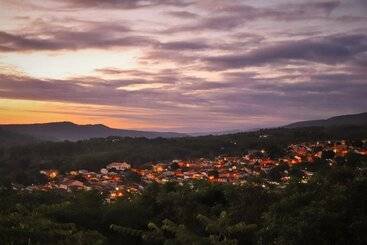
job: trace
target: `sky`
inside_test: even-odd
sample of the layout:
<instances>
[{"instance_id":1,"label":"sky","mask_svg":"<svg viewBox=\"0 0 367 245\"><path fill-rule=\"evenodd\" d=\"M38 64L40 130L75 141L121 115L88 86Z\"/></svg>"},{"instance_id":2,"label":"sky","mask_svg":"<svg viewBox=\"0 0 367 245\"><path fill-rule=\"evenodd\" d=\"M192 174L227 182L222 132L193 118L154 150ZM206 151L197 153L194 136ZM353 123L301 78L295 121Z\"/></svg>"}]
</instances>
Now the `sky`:
<instances>
[{"instance_id":1,"label":"sky","mask_svg":"<svg viewBox=\"0 0 367 245\"><path fill-rule=\"evenodd\" d=\"M367 111L367 0L149 0L0 0L0 123L38 123L60 121L70 121L81 124L103 124L117 128L162 131L191 132L205 132L280 126L294 121L325 118L337 115L363 112Z\"/></svg>"}]
</instances>

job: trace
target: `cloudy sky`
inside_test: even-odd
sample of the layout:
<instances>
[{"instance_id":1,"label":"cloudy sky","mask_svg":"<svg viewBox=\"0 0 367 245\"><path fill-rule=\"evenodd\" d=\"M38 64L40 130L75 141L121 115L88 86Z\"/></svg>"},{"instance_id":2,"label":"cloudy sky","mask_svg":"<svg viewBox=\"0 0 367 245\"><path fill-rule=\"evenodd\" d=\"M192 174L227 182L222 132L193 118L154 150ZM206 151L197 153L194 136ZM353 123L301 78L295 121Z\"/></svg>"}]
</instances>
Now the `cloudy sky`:
<instances>
[{"instance_id":1,"label":"cloudy sky","mask_svg":"<svg viewBox=\"0 0 367 245\"><path fill-rule=\"evenodd\" d=\"M100 123L119 128L187 132L229 130L275 126L299 120L324 118L335 115L367 111L367 0L143 0L0 0L0 123L19 123L61 121L71 121L82 124Z\"/></svg>"}]
</instances>

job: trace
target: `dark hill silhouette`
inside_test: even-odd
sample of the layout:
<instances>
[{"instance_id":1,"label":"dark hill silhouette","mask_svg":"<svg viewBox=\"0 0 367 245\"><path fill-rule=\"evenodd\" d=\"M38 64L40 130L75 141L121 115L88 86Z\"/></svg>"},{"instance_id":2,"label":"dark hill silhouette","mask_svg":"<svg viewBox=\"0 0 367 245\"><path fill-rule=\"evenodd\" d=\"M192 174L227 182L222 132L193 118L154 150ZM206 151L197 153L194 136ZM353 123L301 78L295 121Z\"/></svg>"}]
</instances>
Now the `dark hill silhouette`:
<instances>
[{"instance_id":1,"label":"dark hill silhouette","mask_svg":"<svg viewBox=\"0 0 367 245\"><path fill-rule=\"evenodd\" d=\"M106 126L101 124L81 125L75 124L71 122L53 122L51 123L29 124L16 124L0 125L0 129L1 129L15 133L28 135L44 140L49 140L58 141L67 140L74 141L87 139L94 138L103 138L111 136L130 137L137 137L156 138L161 137L165 138L180 137L187 136L184 134L169 132L155 132L143 131L129 130L110 128Z\"/></svg>"},{"instance_id":2,"label":"dark hill silhouette","mask_svg":"<svg viewBox=\"0 0 367 245\"><path fill-rule=\"evenodd\" d=\"M20 134L15 132L13 132L0 128L0 147L7 146L19 145L23 145L27 144L36 143L40 141L29 135Z\"/></svg>"},{"instance_id":3,"label":"dark hill silhouette","mask_svg":"<svg viewBox=\"0 0 367 245\"><path fill-rule=\"evenodd\" d=\"M314 126L321 127L343 126L367 126L367 112L363 113L337 116L322 120L317 120L303 121L292 123L288 125L287 125L283 127L290 128L311 127L316 127Z\"/></svg>"},{"instance_id":4,"label":"dark hill silhouette","mask_svg":"<svg viewBox=\"0 0 367 245\"><path fill-rule=\"evenodd\" d=\"M204 134L191 134L191 135L172 132L154 132L146 131L128 130L111 128L101 124L78 125L71 122L54 122L50 123L30 124L6 124L0 125L0 138L4 144L8 144L8 142L17 143L29 143L34 141L35 139L42 140L60 141L67 140L74 141L95 138L105 138L110 136L129 137L135 137L156 138L160 137L167 138L206 135ZM328 119L296 122L282 127L287 128L318 127L328 127L351 126L367 126L367 112L358 114L336 116ZM215 135L223 135L237 133L228 131L229 132L215 133L209 133Z\"/></svg>"}]
</instances>

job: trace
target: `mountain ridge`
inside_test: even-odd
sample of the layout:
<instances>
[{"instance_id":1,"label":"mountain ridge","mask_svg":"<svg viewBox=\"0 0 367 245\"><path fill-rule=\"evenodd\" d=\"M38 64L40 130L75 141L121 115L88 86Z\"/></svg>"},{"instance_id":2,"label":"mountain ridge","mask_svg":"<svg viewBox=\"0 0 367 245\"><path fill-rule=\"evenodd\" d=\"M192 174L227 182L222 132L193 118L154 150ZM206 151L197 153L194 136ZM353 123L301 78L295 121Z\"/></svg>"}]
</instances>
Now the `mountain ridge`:
<instances>
[{"instance_id":1,"label":"mountain ridge","mask_svg":"<svg viewBox=\"0 0 367 245\"><path fill-rule=\"evenodd\" d=\"M32 139L56 141L61 141L66 140L73 141L84 140L94 138L105 138L110 136L127 137L136 137L155 138L194 137L206 135L219 135L232 134L249 131L257 131L255 130L238 130L204 133L195 133L189 134L173 132L167 132L145 131L111 128L103 124L86 124L82 125L67 121L63 121L59 122L40 123L24 124L0 124L0 132L2 137L5 138L12 134L7 133L6 131L13 133L20 142L21 140L21 135L26 136L24 141L28 143ZM320 127L345 126L367 126L367 112L364 113L341 115L319 120L312 120L295 122L279 127L282 128Z\"/></svg>"},{"instance_id":2,"label":"mountain ridge","mask_svg":"<svg viewBox=\"0 0 367 245\"><path fill-rule=\"evenodd\" d=\"M296 122L284 126L282 127L289 128L311 127L321 127L342 126L367 126L367 112L362 112L364 113L352 114L342 115L331 117L326 119L314 120L308 120Z\"/></svg>"},{"instance_id":3,"label":"mountain ridge","mask_svg":"<svg viewBox=\"0 0 367 245\"><path fill-rule=\"evenodd\" d=\"M188 135L172 132L163 132L145 131L131 130L111 128L102 124L91 124L81 125L66 121L61 122L40 123L26 124L0 124L0 128L8 131L31 136L44 140L59 141L67 140L74 141L95 138L103 138L111 136L128 137L135 137L158 138L160 137L164 138L183 137Z\"/></svg>"}]
</instances>

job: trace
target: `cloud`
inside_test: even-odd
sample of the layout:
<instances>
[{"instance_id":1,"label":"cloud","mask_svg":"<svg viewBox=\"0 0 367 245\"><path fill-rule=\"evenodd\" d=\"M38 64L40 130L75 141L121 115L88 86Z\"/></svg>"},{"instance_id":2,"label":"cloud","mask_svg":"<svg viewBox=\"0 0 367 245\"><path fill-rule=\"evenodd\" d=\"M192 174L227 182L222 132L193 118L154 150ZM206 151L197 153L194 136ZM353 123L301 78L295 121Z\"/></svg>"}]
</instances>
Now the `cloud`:
<instances>
[{"instance_id":1,"label":"cloud","mask_svg":"<svg viewBox=\"0 0 367 245\"><path fill-rule=\"evenodd\" d=\"M45 39L37 37L28 37L24 35L11 34L6 32L0 32L0 50L4 52L40 51L47 50L47 51L64 50L74 50L92 48L97 48L130 47L144 47L157 43L154 39L147 37L130 35L132 36L113 37L101 35L101 33L81 32L64 32L54 33L52 37Z\"/></svg>"},{"instance_id":2,"label":"cloud","mask_svg":"<svg viewBox=\"0 0 367 245\"><path fill-rule=\"evenodd\" d=\"M313 80L324 82L325 81L344 82L353 81L366 81L366 76L367 74L359 73L334 73L328 74L330 73L323 73L325 74L320 74L312 75L311 78Z\"/></svg>"},{"instance_id":3,"label":"cloud","mask_svg":"<svg viewBox=\"0 0 367 245\"><path fill-rule=\"evenodd\" d=\"M114 79L105 79L85 77L78 77L65 80L57 79L38 79L26 76L20 76L1 74L0 79L0 97L12 99L25 99L99 105L104 105L127 108L132 111L144 108L144 115L124 115L120 113L106 112L106 117L118 117L144 121L150 123L156 123L163 118L167 123L183 130L203 127L208 128L223 128L223 125L234 127L266 126L283 124L289 121L321 117L329 115L362 111L367 107L367 101L360 99L367 96L367 83L363 71L358 72L348 71L348 66L336 71L327 69L323 72L311 69L306 70L301 74L268 77L264 79L262 72L223 72L221 79L212 81L187 75L180 70L170 69L165 69L155 72L148 72L136 70L123 70L115 68L98 69L101 74L112 74ZM149 88L136 91L126 91L117 88L126 86L139 85L153 84ZM123 76L141 76L136 78L121 79ZM166 86L154 88L156 83ZM210 125L205 126L209 121L214 121Z\"/></svg>"},{"instance_id":4,"label":"cloud","mask_svg":"<svg viewBox=\"0 0 367 245\"><path fill-rule=\"evenodd\" d=\"M178 18L187 19L192 19L197 18L200 16L197 14L192 12L186 11L168 11L164 13L168 14L167 15Z\"/></svg>"},{"instance_id":5,"label":"cloud","mask_svg":"<svg viewBox=\"0 0 367 245\"><path fill-rule=\"evenodd\" d=\"M272 117L285 119L289 121L295 121L298 119L323 118L327 115L332 115L353 112L361 112L366 110L367 102L360 99L367 96L367 84L354 82L342 83L333 82L321 83L309 80L301 83L283 83L279 80L276 82L269 82L265 81L252 84L251 86L239 85L235 88L217 93L215 100L217 105L221 105L219 111L225 111L232 115L247 115L252 116L271 115Z\"/></svg>"},{"instance_id":6,"label":"cloud","mask_svg":"<svg viewBox=\"0 0 367 245\"><path fill-rule=\"evenodd\" d=\"M152 72L145 71L141 70L137 70L132 69L128 70L110 67L100 69L96 69L95 71L103 75L112 75L118 78L122 76L127 77L133 77L137 78L133 81L140 79L145 81L146 84L147 82L154 83L162 83L173 84L177 81L181 80L190 81L198 81L199 79L193 76L183 75L180 70L174 69L163 69L158 71Z\"/></svg>"},{"instance_id":7,"label":"cloud","mask_svg":"<svg viewBox=\"0 0 367 245\"><path fill-rule=\"evenodd\" d=\"M367 51L367 36L363 34L351 34L349 35L336 35L317 38L305 39L297 41L286 41L263 47L261 47L243 54L234 54L219 56L214 56L202 59L213 69L223 69L221 70L253 66L260 66L277 62L289 62L293 60L307 61L326 64L336 64L354 60L357 55Z\"/></svg>"},{"instance_id":8,"label":"cloud","mask_svg":"<svg viewBox=\"0 0 367 245\"><path fill-rule=\"evenodd\" d=\"M286 18L292 17L290 18L296 18L296 16L302 17L321 16L326 16L330 15L333 11L341 5L341 1L331 1L311 2L312 1L305 3L291 3L283 4L278 6L279 9L286 8L288 15L283 16Z\"/></svg>"},{"instance_id":9,"label":"cloud","mask_svg":"<svg viewBox=\"0 0 367 245\"><path fill-rule=\"evenodd\" d=\"M65 50L76 50L92 48L101 49L109 48L140 47L152 47L156 50L179 51L202 50L210 48L210 45L204 40L195 39L191 40L181 40L166 42L161 42L153 38L146 35L138 35L128 27L117 24L107 23L92 23L88 22L86 27L79 30L75 30L66 28L55 28L42 22L43 28L43 32L39 31L26 33L16 33L16 34L0 31L0 52L8 52L39 51L48 50L46 51Z\"/></svg>"},{"instance_id":10,"label":"cloud","mask_svg":"<svg viewBox=\"0 0 367 245\"><path fill-rule=\"evenodd\" d=\"M184 7L189 5L193 2L186 0L62 0L62 2L65 2L69 8L108 8L131 9L135 9L147 7L161 6L162 5L169 6L173 6Z\"/></svg>"},{"instance_id":11,"label":"cloud","mask_svg":"<svg viewBox=\"0 0 367 245\"><path fill-rule=\"evenodd\" d=\"M111 67L107 67L105 68L95 69L95 71L103 75L122 75L135 76L142 77L149 76L153 76L154 74L154 73L138 70L128 70Z\"/></svg>"},{"instance_id":12,"label":"cloud","mask_svg":"<svg viewBox=\"0 0 367 245\"><path fill-rule=\"evenodd\" d=\"M294 3L280 4L272 6L260 7L244 4L239 1L220 1L211 8L209 14L205 17L196 20L194 23L182 25L178 25L167 29L163 33L169 33L186 32L212 30L217 31L226 31L241 27L251 22L259 20L293 21L299 21L313 19L322 19L327 17L340 5L340 1L329 1L305 3Z\"/></svg>"},{"instance_id":13,"label":"cloud","mask_svg":"<svg viewBox=\"0 0 367 245\"><path fill-rule=\"evenodd\" d=\"M152 38L147 36L134 34L128 27L118 24L109 23L87 22L87 25L77 28L79 29L55 26L42 22L38 24L43 26L42 30L38 30L31 32L22 33L22 32L11 33L3 31L0 31L0 51L5 52L41 51L45 50L49 51L60 50L74 50L92 48L103 48L126 47L137 47L157 45L159 42Z\"/></svg>"},{"instance_id":14,"label":"cloud","mask_svg":"<svg viewBox=\"0 0 367 245\"><path fill-rule=\"evenodd\" d=\"M172 89L176 81L185 78L185 77L172 70L165 69L158 73L144 77L119 79L117 76L115 79L101 79L97 77L78 77L67 79L39 79L27 76L23 76L8 74L0 74L0 97L16 99L25 99L51 101L82 103L108 105L120 105L122 104L135 107L140 107L159 108L168 107L172 108L197 102L197 98L192 98L181 95ZM142 88L132 92L128 92L118 88L131 86L143 86ZM165 88L159 89L163 86L172 88L169 94ZM145 89L146 85L151 85Z\"/></svg>"},{"instance_id":15,"label":"cloud","mask_svg":"<svg viewBox=\"0 0 367 245\"><path fill-rule=\"evenodd\" d=\"M23 10L23 0L5 1L9 10L5 16L6 22L0 32L1 65L14 67L14 72L0 68L0 97L5 98L83 104L106 108L114 107L114 111L95 111L102 117L130 118L158 124L162 120L178 128L218 128L277 125L290 121L324 117L335 114L351 113L365 110L367 101L360 99L366 96L367 38L365 24L365 1L359 0L266 1L220 0L103 0L57 0L34 1ZM54 79L57 75L58 66L51 63L66 56L77 59L93 50L82 52L68 52L83 49L99 49L90 53L92 64L85 69L81 66L61 74L64 78ZM39 74L32 69L38 68L32 59L28 59L29 51L36 58L41 57L40 63L52 66L49 72ZM126 115L117 108L126 108L130 110L144 110L144 115ZM113 49L117 62L108 59L106 49ZM134 62L124 62L125 50L132 54ZM40 53L43 51L63 51L55 53ZM93 116L93 109L86 116Z\"/></svg>"},{"instance_id":16,"label":"cloud","mask_svg":"<svg viewBox=\"0 0 367 245\"><path fill-rule=\"evenodd\" d=\"M210 45L209 45L203 41L198 40L196 40L191 41L176 41L164 43L161 44L160 47L161 48L165 50L173 50L177 51L184 50L201 50L210 48Z\"/></svg>"}]
</instances>

